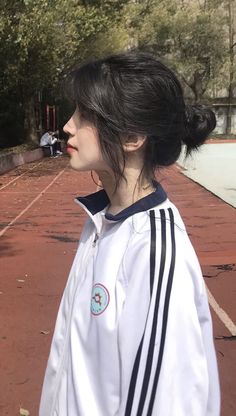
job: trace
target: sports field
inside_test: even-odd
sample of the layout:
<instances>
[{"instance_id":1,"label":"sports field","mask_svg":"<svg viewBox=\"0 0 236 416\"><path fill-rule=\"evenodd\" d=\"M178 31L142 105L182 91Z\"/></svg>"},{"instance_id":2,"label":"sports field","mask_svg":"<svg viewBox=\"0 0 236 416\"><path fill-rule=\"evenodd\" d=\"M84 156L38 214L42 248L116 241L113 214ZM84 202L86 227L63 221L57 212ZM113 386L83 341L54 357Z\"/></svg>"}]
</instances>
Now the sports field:
<instances>
[{"instance_id":1,"label":"sports field","mask_svg":"<svg viewBox=\"0 0 236 416\"><path fill-rule=\"evenodd\" d=\"M89 174L79 174L70 168L68 158L65 156L55 159L46 158L41 161L25 165L0 176L0 274L0 309L1 323L0 356L0 416L19 415L20 407L28 409L30 416L37 416L41 388L57 311L62 293L77 246L85 215L73 199L77 195L84 195L95 191L96 187ZM176 165L159 173L158 178L162 183L170 198L178 207L184 219L191 239L198 254L207 286L213 319L215 342L220 372L222 392L222 416L236 416L236 396L235 385L236 361L236 209L184 175L181 167Z\"/></svg>"}]
</instances>

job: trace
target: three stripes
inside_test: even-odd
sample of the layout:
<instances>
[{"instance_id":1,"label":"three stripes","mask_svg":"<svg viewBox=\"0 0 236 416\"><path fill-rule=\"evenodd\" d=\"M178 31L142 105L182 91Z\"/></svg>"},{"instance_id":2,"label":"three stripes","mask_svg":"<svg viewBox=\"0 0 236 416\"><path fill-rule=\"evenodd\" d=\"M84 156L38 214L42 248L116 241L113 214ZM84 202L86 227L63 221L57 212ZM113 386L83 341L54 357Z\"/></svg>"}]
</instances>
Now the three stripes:
<instances>
[{"instance_id":1,"label":"three stripes","mask_svg":"<svg viewBox=\"0 0 236 416\"><path fill-rule=\"evenodd\" d=\"M156 275L158 280L156 293L153 292L156 264L156 232L155 211L151 209L150 214L151 237L150 246L150 304L155 295L155 303L152 322L151 334L147 335L147 322L136 356L131 377L126 406L125 416L131 416L134 401L143 346L145 337L150 336L148 349L141 391L138 404L137 412L134 416L152 416L153 409L156 391L160 374L162 360L163 356L168 318L169 305L172 285L175 265L176 250L174 226L174 217L172 209L168 208L169 218L166 218L166 212L162 209L160 210L161 230L161 251L159 271ZM158 322L160 301L161 295L163 288L163 280L167 256L167 221L170 226L170 238L171 244L168 250L171 249L170 260L164 303L162 322ZM149 400L147 413L144 415L143 412L150 383L151 372L155 365L155 374L150 388L151 394ZM154 351L157 331L161 332L160 339L160 343L157 361L154 363Z\"/></svg>"}]
</instances>

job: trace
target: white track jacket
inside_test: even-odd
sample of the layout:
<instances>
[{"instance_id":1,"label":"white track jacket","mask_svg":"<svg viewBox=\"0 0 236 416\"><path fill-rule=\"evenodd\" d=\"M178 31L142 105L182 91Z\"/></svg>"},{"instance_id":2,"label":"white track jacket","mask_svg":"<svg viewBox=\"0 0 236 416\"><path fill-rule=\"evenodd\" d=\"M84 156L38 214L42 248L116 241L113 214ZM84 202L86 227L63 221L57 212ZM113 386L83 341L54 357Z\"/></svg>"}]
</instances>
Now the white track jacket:
<instances>
[{"instance_id":1,"label":"white track jacket","mask_svg":"<svg viewBox=\"0 0 236 416\"><path fill-rule=\"evenodd\" d=\"M76 199L89 215L82 233L78 250L74 260L59 310L44 382L39 412L39 416L220 416L220 399L217 366L212 333L212 326L205 287L199 264L178 211L168 199L162 187L157 183L156 191L140 200L116 215L105 213L110 200L104 190Z\"/></svg>"}]
</instances>

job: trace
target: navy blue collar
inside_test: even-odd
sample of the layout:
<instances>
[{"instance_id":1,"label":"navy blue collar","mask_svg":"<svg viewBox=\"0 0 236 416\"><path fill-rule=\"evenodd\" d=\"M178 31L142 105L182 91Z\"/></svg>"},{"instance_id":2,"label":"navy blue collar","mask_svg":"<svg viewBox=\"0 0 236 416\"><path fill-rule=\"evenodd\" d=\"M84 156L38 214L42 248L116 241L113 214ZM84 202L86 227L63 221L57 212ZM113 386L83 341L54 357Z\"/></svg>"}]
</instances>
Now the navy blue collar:
<instances>
[{"instance_id":1,"label":"navy blue collar","mask_svg":"<svg viewBox=\"0 0 236 416\"><path fill-rule=\"evenodd\" d=\"M124 220L129 217L137 213L141 212L146 211L164 202L167 198L166 193L162 187L159 183L155 182L156 187L155 191L139 200L115 215L108 213L105 214L105 218L112 221L117 221ZM103 188L102 190L84 197L77 197L76 199L89 210L92 215L94 215L103 210L110 202L109 198L105 190Z\"/></svg>"}]
</instances>

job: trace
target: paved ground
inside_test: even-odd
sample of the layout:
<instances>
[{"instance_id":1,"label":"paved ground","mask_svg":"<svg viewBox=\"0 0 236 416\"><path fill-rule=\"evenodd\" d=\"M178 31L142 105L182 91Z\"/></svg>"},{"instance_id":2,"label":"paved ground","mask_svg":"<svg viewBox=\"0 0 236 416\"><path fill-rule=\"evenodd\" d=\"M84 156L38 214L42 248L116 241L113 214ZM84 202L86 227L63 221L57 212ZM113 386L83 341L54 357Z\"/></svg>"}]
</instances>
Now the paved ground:
<instances>
[{"instance_id":1,"label":"paved ground","mask_svg":"<svg viewBox=\"0 0 236 416\"><path fill-rule=\"evenodd\" d=\"M199 151L193 154L193 156L185 160L182 154L179 162L180 165L185 168L184 174L215 194L236 208L236 141L213 143L209 143L202 146Z\"/></svg>"},{"instance_id":2,"label":"paved ground","mask_svg":"<svg viewBox=\"0 0 236 416\"><path fill-rule=\"evenodd\" d=\"M0 309L1 322L0 345L0 356L4 357L0 363L0 416L18 415L20 406L29 410L31 416L37 416L40 392L56 315L60 299L77 246L78 240L85 217L81 209L72 201L75 195L93 192L96 188L89 175L77 173L69 168L67 157L49 159L23 166L0 177L0 264L1 275L0 286ZM189 233L200 259L209 293L212 308L217 355L220 370L222 389L222 416L236 416L235 376L236 372L236 349L235 336L236 308L235 304L236 286L236 210L183 175L177 166L162 172L159 178L167 190L170 198L177 204L185 220Z\"/></svg>"}]
</instances>

